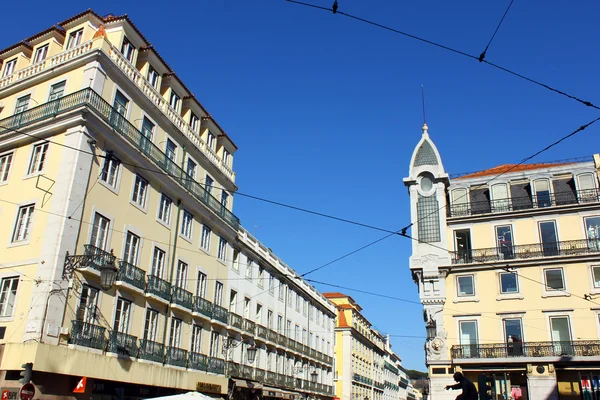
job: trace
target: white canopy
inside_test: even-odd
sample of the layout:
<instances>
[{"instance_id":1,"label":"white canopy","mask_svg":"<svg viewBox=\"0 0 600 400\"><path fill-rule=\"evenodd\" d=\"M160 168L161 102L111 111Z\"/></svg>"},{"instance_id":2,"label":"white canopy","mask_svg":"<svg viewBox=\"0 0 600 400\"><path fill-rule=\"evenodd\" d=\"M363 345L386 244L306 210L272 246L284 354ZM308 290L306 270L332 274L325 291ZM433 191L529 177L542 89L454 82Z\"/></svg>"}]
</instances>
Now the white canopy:
<instances>
[{"instance_id":1,"label":"white canopy","mask_svg":"<svg viewBox=\"0 0 600 400\"><path fill-rule=\"evenodd\" d=\"M177 395L167 396L153 398L150 400L214 400L214 398L204 394L195 391L191 391L186 393Z\"/></svg>"}]
</instances>

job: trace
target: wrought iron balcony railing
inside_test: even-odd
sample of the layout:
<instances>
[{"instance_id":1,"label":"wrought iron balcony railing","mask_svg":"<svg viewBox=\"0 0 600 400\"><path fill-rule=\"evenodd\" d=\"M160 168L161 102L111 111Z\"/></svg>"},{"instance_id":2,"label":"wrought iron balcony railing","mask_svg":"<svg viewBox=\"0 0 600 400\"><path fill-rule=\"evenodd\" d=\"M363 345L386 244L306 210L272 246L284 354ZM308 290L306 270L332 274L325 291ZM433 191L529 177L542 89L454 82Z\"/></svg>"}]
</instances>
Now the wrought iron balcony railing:
<instances>
[{"instance_id":1,"label":"wrought iron balcony railing","mask_svg":"<svg viewBox=\"0 0 600 400\"><path fill-rule=\"evenodd\" d=\"M139 268L132 264L128 263L124 261L119 261L119 268L117 277L117 281L120 281L128 284L141 290L144 290L146 285L145 278L145 271Z\"/></svg>"},{"instance_id":2,"label":"wrought iron balcony railing","mask_svg":"<svg viewBox=\"0 0 600 400\"><path fill-rule=\"evenodd\" d=\"M514 259L523 259L562 256L592 254L600 252L600 240L596 239L582 239L580 240L562 241L558 242L518 245L495 247L491 248L475 249L468 251L451 252L452 258L452 264L478 263Z\"/></svg>"},{"instance_id":3,"label":"wrought iron balcony railing","mask_svg":"<svg viewBox=\"0 0 600 400\"><path fill-rule=\"evenodd\" d=\"M206 316L208 318L212 318L213 304L209 301L201 297L197 296L196 296L194 300L194 303L193 312L199 314Z\"/></svg>"},{"instance_id":4,"label":"wrought iron balcony railing","mask_svg":"<svg viewBox=\"0 0 600 400\"><path fill-rule=\"evenodd\" d=\"M250 366L241 364L240 367L241 377L245 378L246 379L254 379L254 368Z\"/></svg>"},{"instance_id":5,"label":"wrought iron balcony railing","mask_svg":"<svg viewBox=\"0 0 600 400\"><path fill-rule=\"evenodd\" d=\"M189 368L201 371L206 371L208 367L208 358L206 355L193 352L190 352L189 355L188 362L188 366Z\"/></svg>"},{"instance_id":6,"label":"wrought iron balcony railing","mask_svg":"<svg viewBox=\"0 0 600 400\"><path fill-rule=\"evenodd\" d=\"M83 107L87 107L107 123L119 134L162 169L173 179L190 192L193 196L221 218L235 230L239 229L239 219L213 196L200 184L193 179L154 144L147 139L135 126L124 118L107 102L91 88L86 88L4 119L0 120L0 136L15 129L19 129L37 122L54 118L58 115Z\"/></svg>"},{"instance_id":7,"label":"wrought iron balcony railing","mask_svg":"<svg viewBox=\"0 0 600 400\"><path fill-rule=\"evenodd\" d=\"M240 364L231 361L229 362L228 362L226 366L228 372L228 376L241 378L242 377L241 368Z\"/></svg>"},{"instance_id":8,"label":"wrought iron balcony railing","mask_svg":"<svg viewBox=\"0 0 600 400\"><path fill-rule=\"evenodd\" d=\"M255 371L255 380L259 381L260 382L265 382L266 380L266 374L265 370L260 369L256 368Z\"/></svg>"},{"instance_id":9,"label":"wrought iron balcony railing","mask_svg":"<svg viewBox=\"0 0 600 400\"><path fill-rule=\"evenodd\" d=\"M105 349L106 345L106 335L105 337L106 328L104 327L88 323L82 321L74 320L72 324L70 339L70 343L81 346L98 349Z\"/></svg>"},{"instance_id":10,"label":"wrought iron balcony railing","mask_svg":"<svg viewBox=\"0 0 600 400\"><path fill-rule=\"evenodd\" d=\"M137 337L122 332L112 331L109 334L109 339L108 344L107 351L114 353L131 357L137 357L138 355Z\"/></svg>"},{"instance_id":11,"label":"wrought iron balcony railing","mask_svg":"<svg viewBox=\"0 0 600 400\"><path fill-rule=\"evenodd\" d=\"M533 358L542 357L551 357L596 356L600 355L600 340L594 341L580 341L540 342L527 342L505 343L486 344L456 345L451 348L452 359L471 359L480 358L489 359L498 358L529 357Z\"/></svg>"},{"instance_id":12,"label":"wrought iron balcony railing","mask_svg":"<svg viewBox=\"0 0 600 400\"><path fill-rule=\"evenodd\" d=\"M144 339L140 340L138 357L142 359L161 363L164 362L165 355L165 351L164 344Z\"/></svg>"},{"instance_id":13,"label":"wrought iron balcony railing","mask_svg":"<svg viewBox=\"0 0 600 400\"><path fill-rule=\"evenodd\" d=\"M277 383L277 373L270 371L266 371L266 382L271 385L276 385Z\"/></svg>"},{"instance_id":14,"label":"wrought iron balcony railing","mask_svg":"<svg viewBox=\"0 0 600 400\"><path fill-rule=\"evenodd\" d=\"M270 329L267 332L267 340L268 340L273 343L277 343L278 339L278 334L274 331Z\"/></svg>"},{"instance_id":15,"label":"wrought iron balcony railing","mask_svg":"<svg viewBox=\"0 0 600 400\"><path fill-rule=\"evenodd\" d=\"M225 361L222 359L213 357L209 357L208 360L208 366L207 371L212 373L219 374L223 375L225 371Z\"/></svg>"},{"instance_id":16,"label":"wrought iron balcony railing","mask_svg":"<svg viewBox=\"0 0 600 400\"><path fill-rule=\"evenodd\" d=\"M166 356L166 363L170 365L182 367L187 367L187 350L182 349L173 347L167 347Z\"/></svg>"},{"instance_id":17,"label":"wrought iron balcony railing","mask_svg":"<svg viewBox=\"0 0 600 400\"><path fill-rule=\"evenodd\" d=\"M148 277L148 282L146 288L146 292L150 294L155 295L169 302L171 298L171 287L170 283L156 276L150 275Z\"/></svg>"},{"instance_id":18,"label":"wrought iron balcony railing","mask_svg":"<svg viewBox=\"0 0 600 400\"><path fill-rule=\"evenodd\" d=\"M229 312L223 307L213 304L212 319L213 319L222 323L227 324L228 320Z\"/></svg>"},{"instance_id":19,"label":"wrought iron balcony railing","mask_svg":"<svg viewBox=\"0 0 600 400\"><path fill-rule=\"evenodd\" d=\"M229 315L229 325L240 330L242 329L243 322L243 318L240 316L234 313L230 312Z\"/></svg>"},{"instance_id":20,"label":"wrought iron balcony railing","mask_svg":"<svg viewBox=\"0 0 600 400\"><path fill-rule=\"evenodd\" d=\"M493 213L509 212L522 210L553 207L567 205L594 203L600 201L600 192L597 188L578 191L565 191L541 195L522 196L504 199L491 200L472 202L465 204L451 204L446 211L449 217L459 217Z\"/></svg>"},{"instance_id":21,"label":"wrought iron balcony railing","mask_svg":"<svg viewBox=\"0 0 600 400\"><path fill-rule=\"evenodd\" d=\"M176 286L172 287L172 297L171 299L172 303L179 305L189 310L192 310L193 303L192 302L192 293L181 288Z\"/></svg>"},{"instance_id":22,"label":"wrought iron balcony railing","mask_svg":"<svg viewBox=\"0 0 600 400\"><path fill-rule=\"evenodd\" d=\"M252 335L254 335L256 326L255 322L252 321L247 319L244 319L243 322L243 328L242 326L243 331Z\"/></svg>"},{"instance_id":23,"label":"wrought iron balcony railing","mask_svg":"<svg viewBox=\"0 0 600 400\"><path fill-rule=\"evenodd\" d=\"M264 339L268 339L268 332L269 330L265 327L261 325L257 325L256 328L256 335L260 338Z\"/></svg>"}]
</instances>

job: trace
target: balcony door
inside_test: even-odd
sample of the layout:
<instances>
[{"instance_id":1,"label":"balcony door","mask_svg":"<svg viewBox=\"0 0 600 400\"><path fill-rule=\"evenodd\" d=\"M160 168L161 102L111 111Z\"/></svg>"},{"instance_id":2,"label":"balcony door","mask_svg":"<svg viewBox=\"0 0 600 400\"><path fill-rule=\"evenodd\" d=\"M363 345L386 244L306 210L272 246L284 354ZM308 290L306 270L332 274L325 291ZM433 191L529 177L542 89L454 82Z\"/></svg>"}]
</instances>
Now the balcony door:
<instances>
[{"instance_id":1,"label":"balcony door","mask_svg":"<svg viewBox=\"0 0 600 400\"><path fill-rule=\"evenodd\" d=\"M473 358L477 357L477 345L478 341L477 328L477 321L472 320L459 321L460 333L460 342L464 358Z\"/></svg>"},{"instance_id":2,"label":"balcony door","mask_svg":"<svg viewBox=\"0 0 600 400\"><path fill-rule=\"evenodd\" d=\"M492 212L503 212L510 211L510 202L508 185L503 183L501 184L497 184L492 186L491 190L492 204Z\"/></svg>"},{"instance_id":3,"label":"balcony door","mask_svg":"<svg viewBox=\"0 0 600 400\"><path fill-rule=\"evenodd\" d=\"M539 223L540 236L543 255L546 256L554 256L558 255L559 251L558 245L558 241L555 221L545 221Z\"/></svg>"},{"instance_id":4,"label":"balcony door","mask_svg":"<svg viewBox=\"0 0 600 400\"><path fill-rule=\"evenodd\" d=\"M472 250L470 229L464 229L455 231L455 249L459 263L470 263L472 259Z\"/></svg>"},{"instance_id":5,"label":"balcony door","mask_svg":"<svg viewBox=\"0 0 600 400\"><path fill-rule=\"evenodd\" d=\"M535 203L537 207L542 208L548 207L552 206L551 192L550 187L550 181L546 179L541 179L533 182L533 186L535 197Z\"/></svg>"},{"instance_id":6,"label":"balcony door","mask_svg":"<svg viewBox=\"0 0 600 400\"><path fill-rule=\"evenodd\" d=\"M517 356L522 355L523 346L522 323L521 318L508 318L503 320L504 329L505 337L505 341L507 345L507 356Z\"/></svg>"},{"instance_id":7,"label":"balcony door","mask_svg":"<svg viewBox=\"0 0 600 400\"><path fill-rule=\"evenodd\" d=\"M497 226L496 229L497 244L498 254L501 259L510 259L514 258L513 240L512 233L512 228L509 224L505 226Z\"/></svg>"},{"instance_id":8,"label":"balcony door","mask_svg":"<svg viewBox=\"0 0 600 400\"><path fill-rule=\"evenodd\" d=\"M554 350L556 356L569 355L573 355L572 340L569 317L567 316L555 316L550 318L551 334Z\"/></svg>"}]
</instances>

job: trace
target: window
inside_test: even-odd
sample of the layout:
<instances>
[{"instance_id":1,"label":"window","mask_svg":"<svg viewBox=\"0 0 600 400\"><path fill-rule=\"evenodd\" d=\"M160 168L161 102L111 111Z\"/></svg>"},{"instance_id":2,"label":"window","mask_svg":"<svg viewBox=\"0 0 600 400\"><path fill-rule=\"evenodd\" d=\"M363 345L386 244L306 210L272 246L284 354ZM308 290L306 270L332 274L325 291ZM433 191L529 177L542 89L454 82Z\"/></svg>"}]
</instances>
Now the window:
<instances>
[{"instance_id":1,"label":"window","mask_svg":"<svg viewBox=\"0 0 600 400\"><path fill-rule=\"evenodd\" d=\"M194 353L200 354L202 353L201 349L202 337L202 327L199 325L194 324L192 327L191 349L191 352Z\"/></svg>"},{"instance_id":2,"label":"window","mask_svg":"<svg viewBox=\"0 0 600 400\"><path fill-rule=\"evenodd\" d=\"M303 314L306 315L308 310L308 301L306 300L304 300L303 307Z\"/></svg>"},{"instance_id":3,"label":"window","mask_svg":"<svg viewBox=\"0 0 600 400\"><path fill-rule=\"evenodd\" d=\"M128 333L130 314L132 304L131 302L120 297L119 297L117 301L115 317L113 326L113 330L117 332Z\"/></svg>"},{"instance_id":4,"label":"window","mask_svg":"<svg viewBox=\"0 0 600 400\"><path fill-rule=\"evenodd\" d=\"M51 86L51 88L49 96L48 101L52 101L60 98L63 97L65 89L66 84L66 80L58 83Z\"/></svg>"},{"instance_id":5,"label":"window","mask_svg":"<svg viewBox=\"0 0 600 400\"><path fill-rule=\"evenodd\" d=\"M292 336L292 324L290 319L286 320L286 329L284 335L291 338Z\"/></svg>"},{"instance_id":6,"label":"window","mask_svg":"<svg viewBox=\"0 0 600 400\"><path fill-rule=\"evenodd\" d=\"M600 266L596 265L597 266L592 266L593 283L595 288L600 288Z\"/></svg>"},{"instance_id":7,"label":"window","mask_svg":"<svg viewBox=\"0 0 600 400\"><path fill-rule=\"evenodd\" d=\"M468 199L468 192L466 188L459 188L452 190L451 195L452 199L451 208L451 216L462 216L469 215Z\"/></svg>"},{"instance_id":8,"label":"window","mask_svg":"<svg viewBox=\"0 0 600 400\"><path fill-rule=\"evenodd\" d=\"M278 315L277 318L277 332L281 334L283 334L283 319L281 315Z\"/></svg>"},{"instance_id":9,"label":"window","mask_svg":"<svg viewBox=\"0 0 600 400\"><path fill-rule=\"evenodd\" d=\"M543 208L552 206L552 203L550 187L550 181L546 179L541 179L533 182L534 193L534 197L535 205L540 208Z\"/></svg>"},{"instance_id":10,"label":"window","mask_svg":"<svg viewBox=\"0 0 600 400\"><path fill-rule=\"evenodd\" d=\"M201 272L198 272L196 287L196 295L201 298L205 298L206 294L207 275Z\"/></svg>"},{"instance_id":11,"label":"window","mask_svg":"<svg viewBox=\"0 0 600 400\"><path fill-rule=\"evenodd\" d=\"M539 228L543 254L545 256L555 256L559 254L559 248L555 221L545 221L539 223Z\"/></svg>"},{"instance_id":12,"label":"window","mask_svg":"<svg viewBox=\"0 0 600 400\"><path fill-rule=\"evenodd\" d=\"M126 117L127 114L129 101L121 91L117 90L115 96L114 104L113 106L116 110L121 116Z\"/></svg>"},{"instance_id":13,"label":"window","mask_svg":"<svg viewBox=\"0 0 600 400\"><path fill-rule=\"evenodd\" d=\"M302 343L306 345L307 343L306 344L307 338L307 331L308 330L304 329L302 331Z\"/></svg>"},{"instance_id":14,"label":"window","mask_svg":"<svg viewBox=\"0 0 600 400\"><path fill-rule=\"evenodd\" d=\"M94 221L92 226L92 230L90 240L90 244L95 247L102 250L106 250L108 247L108 236L110 224L110 220L98 213L96 213L94 217Z\"/></svg>"},{"instance_id":15,"label":"window","mask_svg":"<svg viewBox=\"0 0 600 400\"><path fill-rule=\"evenodd\" d=\"M9 179L8 178L13 157L13 153L9 153L0 156L0 183L5 182Z\"/></svg>"},{"instance_id":16,"label":"window","mask_svg":"<svg viewBox=\"0 0 600 400\"><path fill-rule=\"evenodd\" d=\"M17 99L16 105L15 109L14 114L17 114L27 110L31 96L30 95L26 95Z\"/></svg>"},{"instance_id":17,"label":"window","mask_svg":"<svg viewBox=\"0 0 600 400\"><path fill-rule=\"evenodd\" d=\"M45 161L49 144L48 142L44 143L38 144L33 147L33 151L31 157L28 170L28 174L32 174L37 173L43 171Z\"/></svg>"},{"instance_id":18,"label":"window","mask_svg":"<svg viewBox=\"0 0 600 400\"><path fill-rule=\"evenodd\" d=\"M100 180L104 182L111 187L116 188L118 181L118 177L120 166L120 161L113 157L111 151L107 151L107 153L100 176Z\"/></svg>"},{"instance_id":19,"label":"window","mask_svg":"<svg viewBox=\"0 0 600 400\"><path fill-rule=\"evenodd\" d=\"M197 165L192 159L188 157L187 162L186 173L193 179L195 179L195 177Z\"/></svg>"},{"instance_id":20,"label":"window","mask_svg":"<svg viewBox=\"0 0 600 400\"><path fill-rule=\"evenodd\" d=\"M235 290L231 290L230 293L230 299L229 308L229 312L234 313L235 313L236 309L237 301L237 293Z\"/></svg>"},{"instance_id":21,"label":"window","mask_svg":"<svg viewBox=\"0 0 600 400\"><path fill-rule=\"evenodd\" d=\"M505 341L508 343L515 343L519 343L523 341L521 318L508 318L503 320L505 337ZM514 350L518 350L517 349L513 347ZM510 347L509 350L510 353Z\"/></svg>"},{"instance_id":22,"label":"window","mask_svg":"<svg viewBox=\"0 0 600 400\"><path fill-rule=\"evenodd\" d=\"M257 285L262 288L264 283L264 268L261 266L259 266L258 269L258 280Z\"/></svg>"},{"instance_id":23,"label":"window","mask_svg":"<svg viewBox=\"0 0 600 400\"><path fill-rule=\"evenodd\" d=\"M172 162L167 162L167 168L170 169L175 169L175 167L174 163L176 159L176 153L177 147L174 142L169 139L167 139L165 147L165 151L166 157Z\"/></svg>"},{"instance_id":24,"label":"window","mask_svg":"<svg viewBox=\"0 0 600 400\"><path fill-rule=\"evenodd\" d=\"M153 342L157 340L158 321L159 313L155 310L148 308L146 311L146 316L145 321L143 338L146 340L153 341Z\"/></svg>"},{"instance_id":25,"label":"window","mask_svg":"<svg viewBox=\"0 0 600 400\"><path fill-rule=\"evenodd\" d=\"M287 290L287 306L290 307L292 306L292 296L293 292L292 290L288 285Z\"/></svg>"},{"instance_id":26,"label":"window","mask_svg":"<svg viewBox=\"0 0 600 400\"><path fill-rule=\"evenodd\" d=\"M173 110L174 110L178 112L179 110L180 97L171 89L170 99L169 104Z\"/></svg>"},{"instance_id":27,"label":"window","mask_svg":"<svg viewBox=\"0 0 600 400\"><path fill-rule=\"evenodd\" d=\"M174 286L176 287L184 289L186 288L187 278L188 264L180 260L179 260L177 265Z\"/></svg>"},{"instance_id":28,"label":"window","mask_svg":"<svg viewBox=\"0 0 600 400\"><path fill-rule=\"evenodd\" d=\"M167 196L165 194L161 194L161 199L159 205L158 219L168 225L170 225L171 209L172 204L172 200Z\"/></svg>"},{"instance_id":29,"label":"window","mask_svg":"<svg viewBox=\"0 0 600 400\"><path fill-rule=\"evenodd\" d=\"M300 309L300 301L301 297L300 297L299 293L296 293L295 306L296 311L299 311Z\"/></svg>"},{"instance_id":30,"label":"window","mask_svg":"<svg viewBox=\"0 0 600 400\"><path fill-rule=\"evenodd\" d=\"M123 261L136 266L137 260L140 240L139 236L136 235L128 231L126 235L125 247L124 252Z\"/></svg>"},{"instance_id":31,"label":"window","mask_svg":"<svg viewBox=\"0 0 600 400\"><path fill-rule=\"evenodd\" d=\"M207 250L205 251L210 251L211 230L207 225L203 225L202 229L201 242L200 244L202 249Z\"/></svg>"},{"instance_id":32,"label":"window","mask_svg":"<svg viewBox=\"0 0 600 400\"><path fill-rule=\"evenodd\" d=\"M4 69L4 71L2 77L7 77L13 74L16 66L17 59L16 58L6 62Z\"/></svg>"},{"instance_id":33,"label":"window","mask_svg":"<svg viewBox=\"0 0 600 400\"><path fill-rule=\"evenodd\" d=\"M95 324L98 316L97 309L98 302L99 290L89 286L83 285L80 299L76 317L77 320L89 324Z\"/></svg>"},{"instance_id":34,"label":"window","mask_svg":"<svg viewBox=\"0 0 600 400\"><path fill-rule=\"evenodd\" d=\"M151 272L151 275L160 278L162 277L162 273L164 269L166 255L165 251L164 251L157 247L154 248L153 256Z\"/></svg>"},{"instance_id":35,"label":"window","mask_svg":"<svg viewBox=\"0 0 600 400\"><path fill-rule=\"evenodd\" d=\"M223 153L223 164L227 165L225 166L230 166L230 153L226 150L224 148Z\"/></svg>"},{"instance_id":36,"label":"window","mask_svg":"<svg viewBox=\"0 0 600 400\"><path fill-rule=\"evenodd\" d=\"M221 195L221 205L225 208L227 208L228 198L229 196L225 190L222 190Z\"/></svg>"},{"instance_id":37,"label":"window","mask_svg":"<svg viewBox=\"0 0 600 400\"><path fill-rule=\"evenodd\" d=\"M148 141L152 141L155 126L145 115L142 120L141 130L142 134ZM143 143L147 144L146 141Z\"/></svg>"},{"instance_id":38,"label":"window","mask_svg":"<svg viewBox=\"0 0 600 400\"><path fill-rule=\"evenodd\" d=\"M209 356L214 358L219 356L219 346L220 336L218 332L212 330L211 334Z\"/></svg>"},{"instance_id":39,"label":"window","mask_svg":"<svg viewBox=\"0 0 600 400\"><path fill-rule=\"evenodd\" d=\"M169 341L169 346L172 348L179 348L181 344L181 335L182 327L183 323L181 319L172 318L171 323L171 327Z\"/></svg>"},{"instance_id":40,"label":"window","mask_svg":"<svg viewBox=\"0 0 600 400\"><path fill-rule=\"evenodd\" d=\"M593 202L598 201L598 192L596 188L596 180L593 174L589 173L584 174L577 175L577 179L578 187L577 185L578 193L578 199L580 203Z\"/></svg>"},{"instance_id":41,"label":"window","mask_svg":"<svg viewBox=\"0 0 600 400\"><path fill-rule=\"evenodd\" d=\"M48 51L49 45L45 45L40 47L36 50L34 57L34 63L38 63L42 61L46 58Z\"/></svg>"},{"instance_id":42,"label":"window","mask_svg":"<svg viewBox=\"0 0 600 400\"><path fill-rule=\"evenodd\" d=\"M457 276L457 281L458 295L459 297L464 296L475 296L474 283L474 279L473 275L464 275L462 276Z\"/></svg>"},{"instance_id":43,"label":"window","mask_svg":"<svg viewBox=\"0 0 600 400\"><path fill-rule=\"evenodd\" d=\"M12 242L18 242L28 240L30 236L30 229L34 211L35 205L33 204L23 206L19 207L17 218L14 228L12 239Z\"/></svg>"},{"instance_id":44,"label":"window","mask_svg":"<svg viewBox=\"0 0 600 400\"><path fill-rule=\"evenodd\" d=\"M497 247L497 251L502 259L510 259L514 258L513 247L512 232L512 228L509 224L508 226L496 226Z\"/></svg>"},{"instance_id":45,"label":"window","mask_svg":"<svg viewBox=\"0 0 600 400\"><path fill-rule=\"evenodd\" d=\"M297 343L300 339L300 329L299 325L295 325L294 338L294 339Z\"/></svg>"},{"instance_id":46,"label":"window","mask_svg":"<svg viewBox=\"0 0 600 400\"><path fill-rule=\"evenodd\" d=\"M214 303L215 304L219 306L222 304L223 294L223 284L220 282L216 282L215 286L215 290Z\"/></svg>"},{"instance_id":47,"label":"window","mask_svg":"<svg viewBox=\"0 0 600 400\"><path fill-rule=\"evenodd\" d=\"M572 337L571 334L569 316L550 316L551 338L554 343L554 352L558 355L573 355Z\"/></svg>"},{"instance_id":48,"label":"window","mask_svg":"<svg viewBox=\"0 0 600 400\"><path fill-rule=\"evenodd\" d=\"M205 188L206 192L210 194L211 192L214 181L210 176L206 175L205 182Z\"/></svg>"},{"instance_id":49,"label":"window","mask_svg":"<svg viewBox=\"0 0 600 400\"><path fill-rule=\"evenodd\" d=\"M463 229L454 231L455 239L455 253L454 255L459 263L468 263L472 262L472 251L470 229Z\"/></svg>"},{"instance_id":50,"label":"window","mask_svg":"<svg viewBox=\"0 0 600 400\"><path fill-rule=\"evenodd\" d=\"M250 298L246 297L245 299L244 297L244 318L248 319L249 321L250 317Z\"/></svg>"},{"instance_id":51,"label":"window","mask_svg":"<svg viewBox=\"0 0 600 400\"><path fill-rule=\"evenodd\" d=\"M269 310L267 312L267 327L270 329L274 328L273 327L273 311Z\"/></svg>"},{"instance_id":52,"label":"window","mask_svg":"<svg viewBox=\"0 0 600 400\"><path fill-rule=\"evenodd\" d=\"M313 348L314 344L314 336L313 332L309 332L309 341L308 346L312 348Z\"/></svg>"},{"instance_id":53,"label":"window","mask_svg":"<svg viewBox=\"0 0 600 400\"><path fill-rule=\"evenodd\" d=\"M279 300L283 300L284 296L284 292L285 288L284 284L281 281L278 286L278 294Z\"/></svg>"},{"instance_id":54,"label":"window","mask_svg":"<svg viewBox=\"0 0 600 400\"><path fill-rule=\"evenodd\" d=\"M135 48L129 41L126 37L124 37L121 49L121 52L126 58L129 62L133 63L134 58Z\"/></svg>"},{"instance_id":55,"label":"window","mask_svg":"<svg viewBox=\"0 0 600 400\"><path fill-rule=\"evenodd\" d=\"M149 66L149 68L147 78L148 81L153 88L158 89L158 83L159 75L155 69L151 66Z\"/></svg>"},{"instance_id":56,"label":"window","mask_svg":"<svg viewBox=\"0 0 600 400\"><path fill-rule=\"evenodd\" d=\"M185 237L189 239L191 239L192 235L192 228L193 218L192 214L185 210L184 209L182 216L182 218L180 234Z\"/></svg>"},{"instance_id":57,"label":"window","mask_svg":"<svg viewBox=\"0 0 600 400\"><path fill-rule=\"evenodd\" d=\"M518 293L519 289L518 290L517 274L514 272L508 272L506 273L500 273L500 277L501 293Z\"/></svg>"},{"instance_id":58,"label":"window","mask_svg":"<svg viewBox=\"0 0 600 400\"><path fill-rule=\"evenodd\" d=\"M193 113L191 113L190 122L190 126L193 132L198 133L200 126L200 119Z\"/></svg>"},{"instance_id":59,"label":"window","mask_svg":"<svg viewBox=\"0 0 600 400\"><path fill-rule=\"evenodd\" d=\"M565 290L565 285L563 277L563 272L562 268L553 268L551 269L544 269L544 273L546 285L546 290Z\"/></svg>"},{"instance_id":60,"label":"window","mask_svg":"<svg viewBox=\"0 0 600 400\"><path fill-rule=\"evenodd\" d=\"M3 278L1 282L0 305L0 317L8 317L12 316L19 282L19 277L15 276L16 277L11 277Z\"/></svg>"},{"instance_id":61,"label":"window","mask_svg":"<svg viewBox=\"0 0 600 400\"><path fill-rule=\"evenodd\" d=\"M219 258L217 259L224 261L226 258L226 249L227 241L222 237L220 237L217 257Z\"/></svg>"},{"instance_id":62,"label":"window","mask_svg":"<svg viewBox=\"0 0 600 400\"><path fill-rule=\"evenodd\" d=\"M132 196L132 201L136 204L142 208L145 208L146 203L146 199L148 187L148 181L136 174Z\"/></svg>"},{"instance_id":63,"label":"window","mask_svg":"<svg viewBox=\"0 0 600 400\"><path fill-rule=\"evenodd\" d=\"M235 249L233 249L233 256L232 263L232 267L234 270L239 271L240 264L239 260L240 256L240 254L239 250ZM247 274L246 272L246 276L247 278Z\"/></svg>"},{"instance_id":64,"label":"window","mask_svg":"<svg viewBox=\"0 0 600 400\"><path fill-rule=\"evenodd\" d=\"M210 149L214 151L216 147L216 139L214 135L209 131L208 133L207 140L207 145L209 148Z\"/></svg>"},{"instance_id":65,"label":"window","mask_svg":"<svg viewBox=\"0 0 600 400\"><path fill-rule=\"evenodd\" d=\"M477 328L477 321L473 320L465 320L459 321L460 337L460 343L462 346L463 356L470 357L477 357L477 345L478 341Z\"/></svg>"},{"instance_id":66,"label":"window","mask_svg":"<svg viewBox=\"0 0 600 400\"><path fill-rule=\"evenodd\" d=\"M587 239L592 242L588 244L593 247L595 251L599 249L598 240L600 237L600 217L597 216L595 217L584 218L587 237Z\"/></svg>"},{"instance_id":67,"label":"window","mask_svg":"<svg viewBox=\"0 0 600 400\"><path fill-rule=\"evenodd\" d=\"M254 268L254 264L252 260L248 259L247 262L246 266L245 277L248 279L252 279L252 269Z\"/></svg>"},{"instance_id":68,"label":"window","mask_svg":"<svg viewBox=\"0 0 600 400\"><path fill-rule=\"evenodd\" d=\"M77 46L81 43L83 32L83 28L76 31L70 33L67 43L67 49L71 49Z\"/></svg>"},{"instance_id":69,"label":"window","mask_svg":"<svg viewBox=\"0 0 600 400\"><path fill-rule=\"evenodd\" d=\"M492 212L501 212L510 211L510 204L509 193L507 184L501 183L503 184L497 184L492 186L490 193L491 193L491 206Z\"/></svg>"},{"instance_id":70,"label":"window","mask_svg":"<svg viewBox=\"0 0 600 400\"><path fill-rule=\"evenodd\" d=\"M257 303L256 310L255 321L257 324L261 324L262 320L262 305L258 304Z\"/></svg>"}]
</instances>

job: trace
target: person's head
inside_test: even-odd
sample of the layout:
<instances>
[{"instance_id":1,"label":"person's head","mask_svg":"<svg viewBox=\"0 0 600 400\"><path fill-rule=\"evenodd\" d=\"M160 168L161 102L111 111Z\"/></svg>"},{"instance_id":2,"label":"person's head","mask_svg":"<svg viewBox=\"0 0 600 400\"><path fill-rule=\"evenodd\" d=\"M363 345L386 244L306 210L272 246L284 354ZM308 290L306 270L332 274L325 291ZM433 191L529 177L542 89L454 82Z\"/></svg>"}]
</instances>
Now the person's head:
<instances>
[{"instance_id":1,"label":"person's head","mask_svg":"<svg viewBox=\"0 0 600 400\"><path fill-rule=\"evenodd\" d=\"M463 374L460 372L456 372L455 374L454 372L453 379L457 382L458 382L462 381L463 377Z\"/></svg>"}]
</instances>

